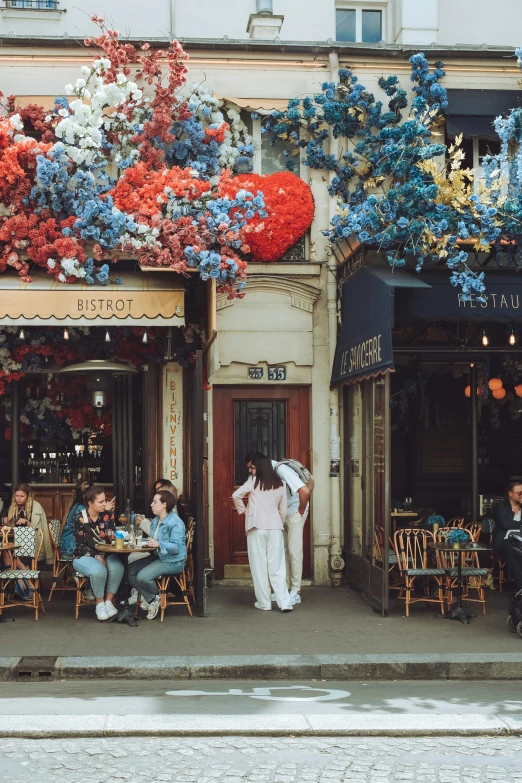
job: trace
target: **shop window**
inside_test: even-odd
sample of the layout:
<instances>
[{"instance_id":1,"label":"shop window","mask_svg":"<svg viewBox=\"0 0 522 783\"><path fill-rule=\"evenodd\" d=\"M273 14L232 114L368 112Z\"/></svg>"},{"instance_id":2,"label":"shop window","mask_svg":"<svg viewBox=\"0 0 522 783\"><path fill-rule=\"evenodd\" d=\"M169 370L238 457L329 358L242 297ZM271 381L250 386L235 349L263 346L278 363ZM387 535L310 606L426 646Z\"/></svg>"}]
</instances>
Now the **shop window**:
<instances>
[{"instance_id":1,"label":"shop window","mask_svg":"<svg viewBox=\"0 0 522 783\"><path fill-rule=\"evenodd\" d=\"M478 186L478 182L483 175L482 165L484 158L488 155L498 155L500 152L500 141L487 138L474 137L476 138L463 138L460 147L464 154L464 158L462 162L462 168L474 169L476 173L475 180L475 190ZM447 142L449 146L454 140L450 137Z\"/></svg>"},{"instance_id":2,"label":"shop window","mask_svg":"<svg viewBox=\"0 0 522 783\"><path fill-rule=\"evenodd\" d=\"M271 141L271 134L261 132L261 174L266 175L287 170L286 163L291 152L292 148L289 143L278 138L272 146Z\"/></svg>"},{"instance_id":3,"label":"shop window","mask_svg":"<svg viewBox=\"0 0 522 783\"><path fill-rule=\"evenodd\" d=\"M348 42L379 43L383 38L383 10L364 8L336 8L336 41Z\"/></svg>"}]
</instances>

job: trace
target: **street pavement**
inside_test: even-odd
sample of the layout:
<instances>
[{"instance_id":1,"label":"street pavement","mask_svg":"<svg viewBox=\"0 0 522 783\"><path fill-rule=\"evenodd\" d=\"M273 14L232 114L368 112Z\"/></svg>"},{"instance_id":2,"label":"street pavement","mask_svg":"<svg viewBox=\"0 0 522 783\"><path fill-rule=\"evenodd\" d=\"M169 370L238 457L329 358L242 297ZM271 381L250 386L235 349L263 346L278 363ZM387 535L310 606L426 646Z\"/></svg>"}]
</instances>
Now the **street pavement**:
<instances>
[{"instance_id":1,"label":"street pavement","mask_svg":"<svg viewBox=\"0 0 522 783\"><path fill-rule=\"evenodd\" d=\"M74 598L72 594L53 597L52 603L45 600L46 610L35 623L33 614L25 607L7 611L6 616L15 618L15 622L3 624L0 631L2 656L44 655L49 656L183 656L298 655L397 654L418 655L485 654L494 655L522 653L522 638L509 632L506 626L508 595L487 591L487 615L478 614L469 625L437 618L434 606L415 605L409 618L404 617L404 606L392 600L390 617L384 618L373 612L357 593L348 588L303 587L302 602L291 613L283 614L278 611L260 612L255 609L252 588L216 586L208 591L208 618L190 617L182 606L167 609L164 623L143 617L136 629L117 623L106 624L95 621L93 606L82 607L79 620L74 620Z\"/></svg>"},{"instance_id":2,"label":"street pavement","mask_svg":"<svg viewBox=\"0 0 522 783\"><path fill-rule=\"evenodd\" d=\"M42 682L32 681L0 683L0 780L19 783L122 783L361 783L522 783L522 690L519 683L463 681L342 682L325 680L288 681L109 681ZM59 728L56 737L28 740L27 735L9 736L10 729L23 729L24 724ZM195 729L190 736L161 736L172 724ZM315 730L321 736L304 736L290 728L303 719L306 731ZM419 730L422 736L386 736L407 722L406 734ZM123 728L123 736L106 736L111 721ZM511 736L496 736L502 720L504 735L510 722L517 728ZM353 736L344 736L338 729L348 718ZM260 736L241 736L241 730L258 726ZM220 726L236 726L236 733L220 733ZM100 736L89 736L92 726L100 726ZM383 736L363 736L375 729ZM476 725L478 737L467 735ZM456 725L462 736L451 736ZM72 729L78 736L66 736Z\"/></svg>"},{"instance_id":3,"label":"street pavement","mask_svg":"<svg viewBox=\"0 0 522 783\"><path fill-rule=\"evenodd\" d=\"M66 682L0 682L0 716L25 715L189 715L200 716L225 715L264 716L269 715L389 715L394 716L417 715L431 716L444 715L503 715L522 718L522 689L519 682L435 681L362 682L304 680L300 681L228 681L224 680L154 681L126 681L95 680Z\"/></svg>"},{"instance_id":4,"label":"street pavement","mask_svg":"<svg viewBox=\"0 0 522 783\"><path fill-rule=\"evenodd\" d=\"M418 739L360 738L247 738L239 737L151 738L29 740L23 739L3 739L1 745L0 778L11 783L100 783L241 783L392 783L519 783L522 779L522 740L518 738L422 738Z\"/></svg>"}]
</instances>

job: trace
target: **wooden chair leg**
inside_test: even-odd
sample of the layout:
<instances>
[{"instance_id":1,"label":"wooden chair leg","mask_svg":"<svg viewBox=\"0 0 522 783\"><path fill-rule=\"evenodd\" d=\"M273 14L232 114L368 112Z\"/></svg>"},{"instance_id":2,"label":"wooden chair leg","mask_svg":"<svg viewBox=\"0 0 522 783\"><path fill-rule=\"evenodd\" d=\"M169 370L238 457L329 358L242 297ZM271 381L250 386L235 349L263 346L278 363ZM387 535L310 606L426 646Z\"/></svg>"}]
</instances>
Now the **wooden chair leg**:
<instances>
[{"instance_id":1,"label":"wooden chair leg","mask_svg":"<svg viewBox=\"0 0 522 783\"><path fill-rule=\"evenodd\" d=\"M406 577L405 598L405 611L406 617L409 617L409 608L411 588L411 583L410 579L407 575Z\"/></svg>"}]
</instances>

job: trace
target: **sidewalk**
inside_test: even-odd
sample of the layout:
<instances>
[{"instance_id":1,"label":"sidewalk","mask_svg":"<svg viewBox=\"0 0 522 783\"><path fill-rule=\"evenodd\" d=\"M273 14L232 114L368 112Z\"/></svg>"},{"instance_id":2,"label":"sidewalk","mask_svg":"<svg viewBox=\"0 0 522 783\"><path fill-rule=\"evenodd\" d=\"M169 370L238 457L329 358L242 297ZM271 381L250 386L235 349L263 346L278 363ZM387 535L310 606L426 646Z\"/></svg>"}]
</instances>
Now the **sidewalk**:
<instances>
[{"instance_id":1,"label":"sidewalk","mask_svg":"<svg viewBox=\"0 0 522 783\"><path fill-rule=\"evenodd\" d=\"M74 620L73 594L55 597L36 623L30 609L9 610L5 617L15 616L15 622L0 625L1 655L7 657L27 655L64 656L203 656L368 655L478 655L522 654L522 639L506 629L508 595L487 591L487 615L478 614L468 625L435 617L435 608L419 604L413 607L410 618L404 617L402 605L397 609L393 600L391 617L383 618L373 612L356 592L348 588L303 588L303 602L292 613L264 612L254 609L253 589L219 586L208 590L208 618L190 617L182 606L167 609L164 623L142 619L138 627L132 628L118 623L102 624L95 620L93 607L81 608L79 621Z\"/></svg>"}]
</instances>

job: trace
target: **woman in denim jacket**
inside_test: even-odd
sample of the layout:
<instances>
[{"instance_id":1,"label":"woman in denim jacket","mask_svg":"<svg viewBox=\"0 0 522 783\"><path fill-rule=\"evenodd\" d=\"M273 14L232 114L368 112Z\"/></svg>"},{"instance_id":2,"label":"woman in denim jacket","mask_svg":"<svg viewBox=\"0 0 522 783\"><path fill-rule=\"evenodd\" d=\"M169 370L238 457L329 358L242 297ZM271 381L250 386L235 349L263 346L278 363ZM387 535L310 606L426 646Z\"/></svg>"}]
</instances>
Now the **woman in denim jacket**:
<instances>
[{"instance_id":1,"label":"woman in denim jacket","mask_svg":"<svg viewBox=\"0 0 522 783\"><path fill-rule=\"evenodd\" d=\"M184 524L174 510L176 499L170 491L159 491L154 496L150 507L155 515L150 528L150 535L143 548L153 550L146 558L142 558L129 564L129 582L142 596L141 608L148 610L147 619L154 619L159 611L160 601L156 579L163 576L178 574L183 571L186 560L186 533Z\"/></svg>"}]
</instances>

